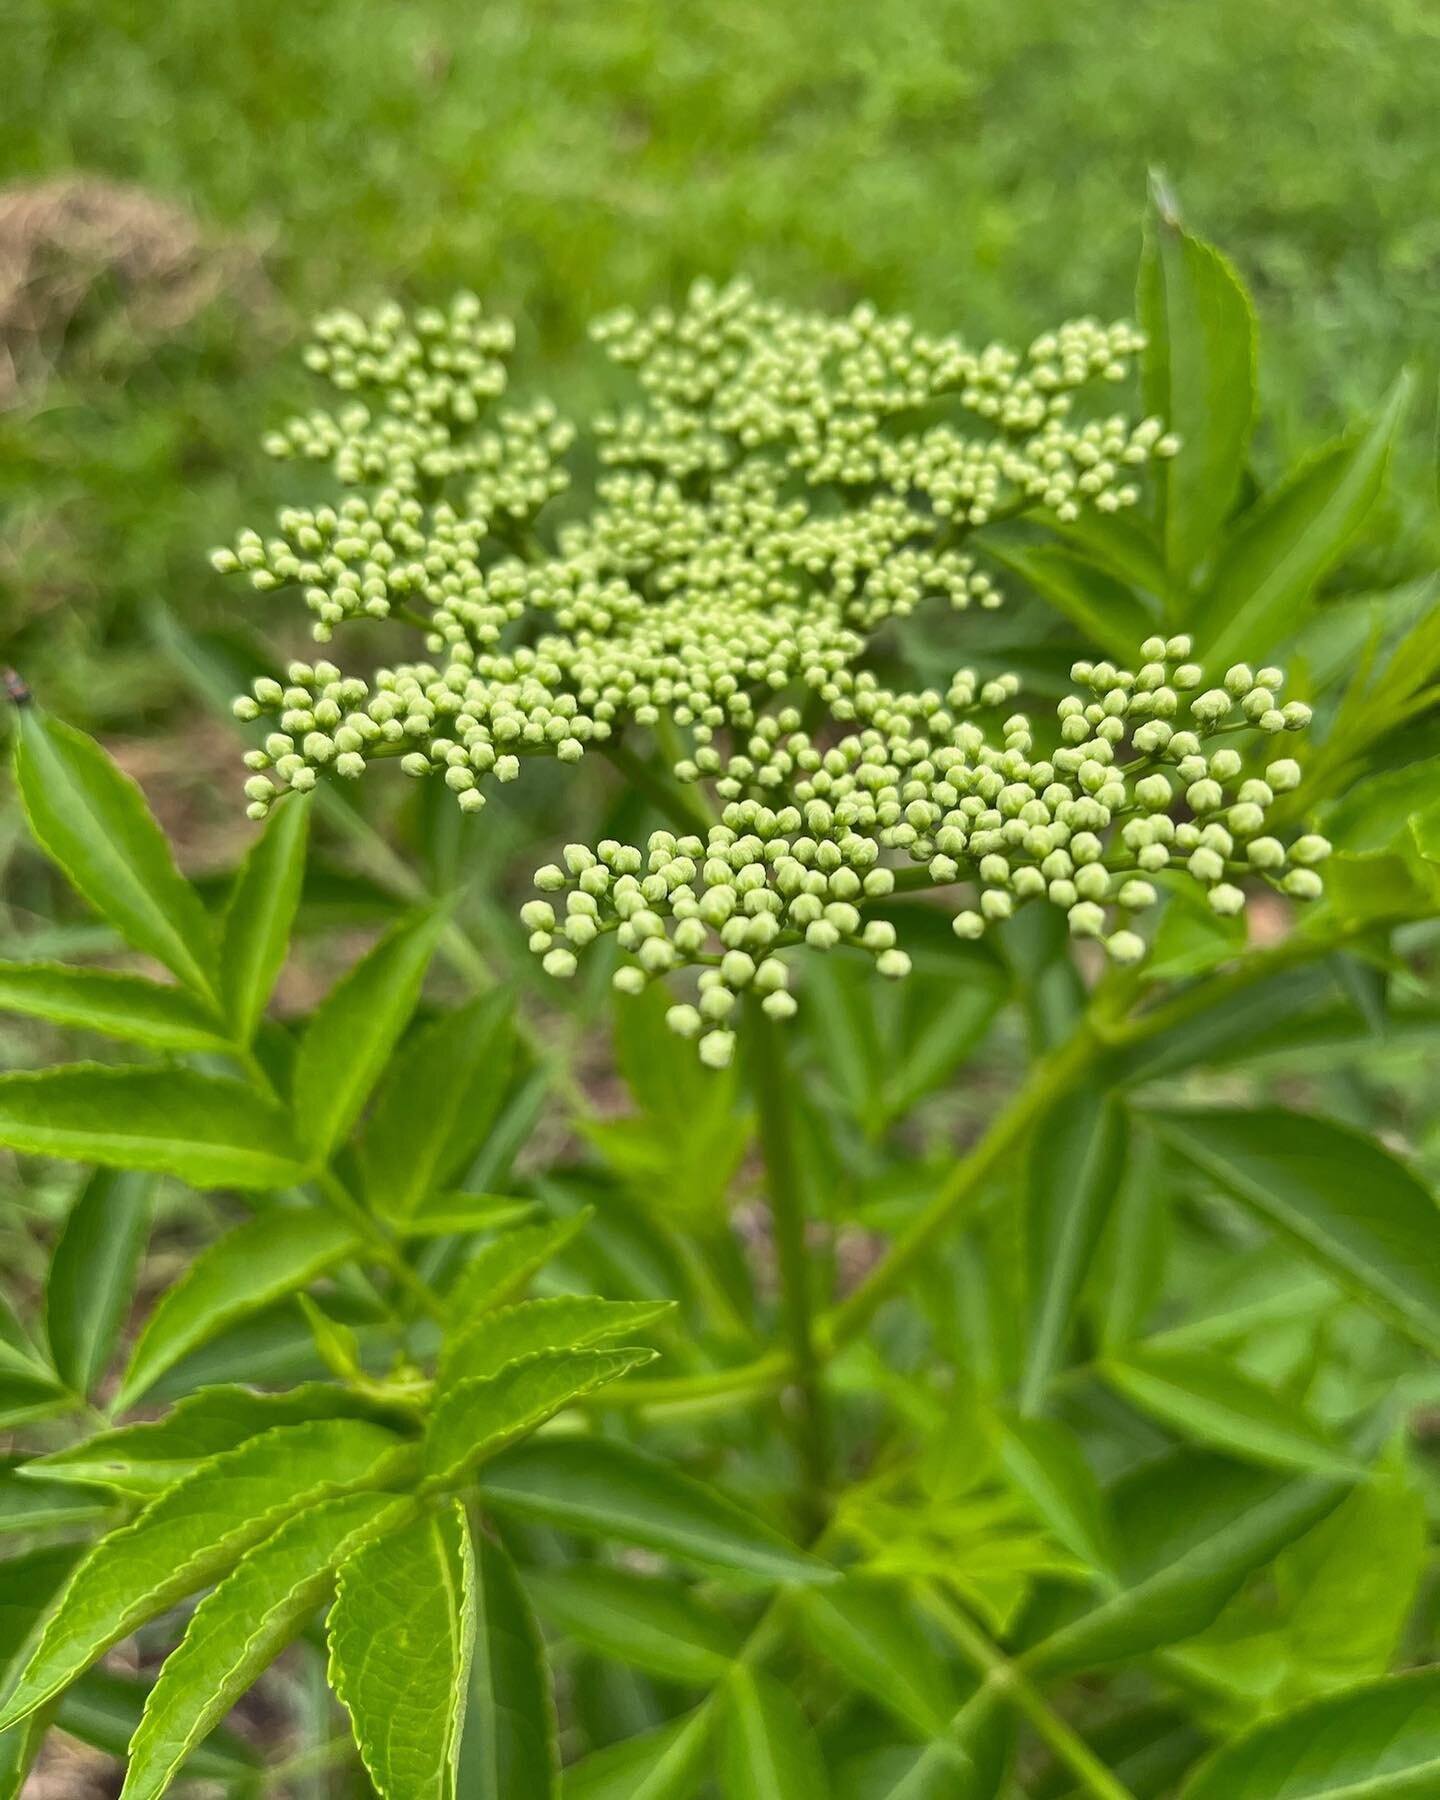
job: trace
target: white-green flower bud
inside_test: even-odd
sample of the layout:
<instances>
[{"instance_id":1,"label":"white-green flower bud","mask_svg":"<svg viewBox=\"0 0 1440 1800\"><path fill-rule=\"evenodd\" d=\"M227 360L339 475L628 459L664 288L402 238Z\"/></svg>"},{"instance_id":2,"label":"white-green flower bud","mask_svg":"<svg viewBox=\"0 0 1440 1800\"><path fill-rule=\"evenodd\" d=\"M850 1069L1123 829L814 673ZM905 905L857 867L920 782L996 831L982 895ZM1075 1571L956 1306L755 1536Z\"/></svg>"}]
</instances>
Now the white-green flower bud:
<instances>
[{"instance_id":1,"label":"white-green flower bud","mask_svg":"<svg viewBox=\"0 0 1440 1800\"><path fill-rule=\"evenodd\" d=\"M1298 900L1307 901L1318 899L1323 891L1323 883L1320 876L1311 869L1305 868L1292 869L1282 878L1281 886L1286 894Z\"/></svg>"},{"instance_id":2,"label":"white-green flower bud","mask_svg":"<svg viewBox=\"0 0 1440 1800\"><path fill-rule=\"evenodd\" d=\"M576 957L570 949L557 946L549 951L542 959L542 966L547 974L559 979L568 979L574 975L578 966Z\"/></svg>"},{"instance_id":3,"label":"white-green flower bud","mask_svg":"<svg viewBox=\"0 0 1440 1800\"><path fill-rule=\"evenodd\" d=\"M1143 959L1146 949L1144 940L1135 932L1128 930L1119 930L1105 939L1105 948L1110 959L1120 965L1133 965Z\"/></svg>"},{"instance_id":4,"label":"white-green flower bud","mask_svg":"<svg viewBox=\"0 0 1440 1800\"><path fill-rule=\"evenodd\" d=\"M1245 896L1243 890L1233 884L1222 882L1210 889L1208 896L1209 905L1216 914L1223 917L1236 916L1243 911L1245 904Z\"/></svg>"},{"instance_id":5,"label":"white-green flower bud","mask_svg":"<svg viewBox=\"0 0 1440 1800\"><path fill-rule=\"evenodd\" d=\"M708 1067L714 1070L722 1070L728 1067L733 1059L735 1044L734 1032L724 1030L712 1030L699 1039L698 1050L700 1059Z\"/></svg>"},{"instance_id":6,"label":"white-green flower bud","mask_svg":"<svg viewBox=\"0 0 1440 1800\"><path fill-rule=\"evenodd\" d=\"M624 964L617 968L612 975L611 982L613 988L616 992L629 996L635 996L644 992L646 985L646 979L643 971L632 964ZM669 1024L671 1014L678 1009L672 1008L666 1015ZM696 1020L697 1030L700 1022L697 1013Z\"/></svg>"},{"instance_id":7,"label":"white-green flower bud","mask_svg":"<svg viewBox=\"0 0 1440 1800\"><path fill-rule=\"evenodd\" d=\"M1105 925L1105 915L1103 907L1092 902L1080 901L1069 908L1068 923L1071 935L1078 937L1099 937L1103 933Z\"/></svg>"}]
</instances>

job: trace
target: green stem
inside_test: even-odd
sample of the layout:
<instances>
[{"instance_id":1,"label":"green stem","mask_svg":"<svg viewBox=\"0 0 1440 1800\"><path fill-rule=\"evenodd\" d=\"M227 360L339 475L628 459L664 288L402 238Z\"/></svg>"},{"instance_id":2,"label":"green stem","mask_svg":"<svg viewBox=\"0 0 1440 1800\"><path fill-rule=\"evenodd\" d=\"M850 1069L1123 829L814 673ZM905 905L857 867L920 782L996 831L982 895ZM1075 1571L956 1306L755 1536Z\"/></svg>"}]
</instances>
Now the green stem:
<instances>
[{"instance_id":1,"label":"green stem","mask_svg":"<svg viewBox=\"0 0 1440 1800\"><path fill-rule=\"evenodd\" d=\"M769 1018L754 995L746 999L745 1031L778 1268L782 1324L788 1345L799 1406L796 1427L797 1447L806 1476L807 1506L812 1530L823 1520L829 1456L821 1360L815 1338L804 1202L793 1129L795 1078L786 1065L781 1026Z\"/></svg>"},{"instance_id":2,"label":"green stem","mask_svg":"<svg viewBox=\"0 0 1440 1800\"><path fill-rule=\"evenodd\" d=\"M376 1259L396 1280L428 1317L443 1324L448 1312L441 1298L408 1262L399 1246L332 1171L324 1170L316 1178L316 1184L332 1209L354 1227Z\"/></svg>"},{"instance_id":3,"label":"green stem","mask_svg":"<svg viewBox=\"0 0 1440 1800\"><path fill-rule=\"evenodd\" d=\"M628 783L642 793L674 824L686 832L706 833L714 821L703 800L696 791L672 782L616 737L600 745L601 752Z\"/></svg>"},{"instance_id":4,"label":"green stem","mask_svg":"<svg viewBox=\"0 0 1440 1800\"><path fill-rule=\"evenodd\" d=\"M926 1584L919 1589L921 1603L983 1679L985 1686L999 1690L1027 1719L1039 1735L1094 1800L1134 1800L1133 1794L1112 1774L1071 1727L1052 1708L1024 1674L959 1608Z\"/></svg>"}]
</instances>

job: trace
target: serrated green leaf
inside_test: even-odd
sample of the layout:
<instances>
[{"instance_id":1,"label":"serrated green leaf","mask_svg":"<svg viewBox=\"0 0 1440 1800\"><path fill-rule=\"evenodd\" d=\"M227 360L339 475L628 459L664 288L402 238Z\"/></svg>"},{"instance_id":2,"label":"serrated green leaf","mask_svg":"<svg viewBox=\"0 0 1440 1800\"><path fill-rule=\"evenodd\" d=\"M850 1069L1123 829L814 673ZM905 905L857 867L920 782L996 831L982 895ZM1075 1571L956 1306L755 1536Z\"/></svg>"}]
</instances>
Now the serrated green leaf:
<instances>
[{"instance_id":1,"label":"serrated green leaf","mask_svg":"<svg viewBox=\"0 0 1440 1800\"><path fill-rule=\"evenodd\" d=\"M1332 1275L1349 1292L1433 1354L1440 1349L1440 1209L1409 1169L1372 1139L1325 1119L1268 1108L1251 1111L1215 1109L1150 1113L1149 1117L1164 1139Z\"/></svg>"},{"instance_id":2,"label":"serrated green leaf","mask_svg":"<svg viewBox=\"0 0 1440 1800\"><path fill-rule=\"evenodd\" d=\"M206 913L194 888L177 872L167 842L139 790L92 738L47 716L34 706L21 709L15 768L17 783L33 835L86 901L115 926L130 944L160 961L192 989L213 998L216 970L214 939Z\"/></svg>"},{"instance_id":3,"label":"serrated green leaf","mask_svg":"<svg viewBox=\"0 0 1440 1800\"><path fill-rule=\"evenodd\" d=\"M611 1350L545 1351L508 1364L493 1376L466 1379L451 1387L438 1401L430 1417L424 1444L424 1466L430 1484L449 1484L481 1459L492 1456L580 1397L656 1359L654 1350L632 1349Z\"/></svg>"},{"instance_id":4,"label":"serrated green leaf","mask_svg":"<svg viewBox=\"0 0 1440 1800\"><path fill-rule=\"evenodd\" d=\"M97 1170L82 1187L68 1215L52 1255L45 1292L46 1331L57 1373L77 1394L89 1396L104 1373L133 1299L134 1287L149 1228L153 1181L142 1173Z\"/></svg>"},{"instance_id":5,"label":"serrated green leaf","mask_svg":"<svg viewBox=\"0 0 1440 1800\"><path fill-rule=\"evenodd\" d=\"M564 1772L563 1800L692 1800L704 1772L705 1753L710 1739L710 1712L705 1707L686 1717L594 1753Z\"/></svg>"},{"instance_id":6,"label":"serrated green leaf","mask_svg":"<svg viewBox=\"0 0 1440 1800\"><path fill-rule=\"evenodd\" d=\"M153 1501L132 1523L100 1540L75 1572L18 1685L0 1715L0 1729L19 1721L59 1692L109 1648L150 1617L226 1572L242 1554L293 1514L324 1499L381 1485L403 1463L405 1452L395 1436L374 1425L348 1420L307 1423L257 1438L217 1458Z\"/></svg>"},{"instance_id":7,"label":"serrated green leaf","mask_svg":"<svg viewBox=\"0 0 1440 1800\"><path fill-rule=\"evenodd\" d=\"M300 1043L294 1072L293 1099L298 1131L317 1156L328 1156L356 1122L411 1015L444 922L440 914L430 913L403 922L391 931L338 982L315 1011Z\"/></svg>"},{"instance_id":8,"label":"serrated green leaf","mask_svg":"<svg viewBox=\"0 0 1440 1800\"><path fill-rule=\"evenodd\" d=\"M481 1485L487 1506L582 1535L620 1541L660 1552L713 1571L765 1584L835 1580L835 1572L825 1563L800 1550L712 1488L691 1479L664 1462L622 1444L596 1438L581 1442L550 1438L529 1440L486 1467Z\"/></svg>"},{"instance_id":9,"label":"serrated green leaf","mask_svg":"<svg viewBox=\"0 0 1440 1800\"><path fill-rule=\"evenodd\" d=\"M521 1794L539 1800L556 1800L559 1777L558 1728L541 1637L515 1569L502 1547L481 1534L474 1539L476 1577L474 1650L460 1762L460 1792L466 1800L508 1800Z\"/></svg>"},{"instance_id":10,"label":"serrated green leaf","mask_svg":"<svg viewBox=\"0 0 1440 1800\"><path fill-rule=\"evenodd\" d=\"M721 1678L740 1648L740 1637L722 1614L701 1601L693 1591L674 1581L595 1564L576 1564L566 1567L526 1571L525 1586L543 1617L558 1630L599 1654L670 1680L695 1685L709 1685Z\"/></svg>"},{"instance_id":11,"label":"serrated green leaf","mask_svg":"<svg viewBox=\"0 0 1440 1800\"><path fill-rule=\"evenodd\" d=\"M1109 1212L1122 1181L1127 1144L1126 1118L1122 1109L1099 1088L1085 1088L1067 1095L1042 1123L1032 1138L1026 1195L1026 1240L1030 1295L1027 1358L1021 1392L1021 1411L1038 1411L1065 1353L1076 1305Z\"/></svg>"},{"instance_id":12,"label":"serrated green leaf","mask_svg":"<svg viewBox=\"0 0 1440 1800\"><path fill-rule=\"evenodd\" d=\"M241 1044L252 1041L286 956L303 880L310 807L301 796L291 796L275 806L239 870L222 923L220 946L220 984L226 1011Z\"/></svg>"},{"instance_id":13,"label":"serrated green leaf","mask_svg":"<svg viewBox=\"0 0 1440 1800\"><path fill-rule=\"evenodd\" d=\"M733 1673L728 1687L720 1743L720 1786L726 1800L827 1800L829 1784L814 1736L794 1699L779 1686L742 1668Z\"/></svg>"},{"instance_id":14,"label":"serrated green leaf","mask_svg":"<svg viewBox=\"0 0 1440 1800\"><path fill-rule=\"evenodd\" d=\"M1024 1667L1047 1678L1102 1667L1187 1638L1209 1626L1248 1577L1332 1510L1346 1494L1347 1483L1323 1477L1287 1478L1215 1457L1187 1452L1141 1468L1112 1494L1114 1537L1121 1552L1123 1585L1060 1625L1022 1656Z\"/></svg>"},{"instance_id":15,"label":"serrated green leaf","mask_svg":"<svg viewBox=\"0 0 1440 1800\"><path fill-rule=\"evenodd\" d=\"M1101 1491L1074 1435L1055 1420L1002 1416L997 1422L1001 1464L1009 1480L1028 1499L1034 1512L1065 1549L1096 1571L1109 1576L1116 1564L1113 1538Z\"/></svg>"},{"instance_id":16,"label":"serrated green leaf","mask_svg":"<svg viewBox=\"0 0 1440 1800\"><path fill-rule=\"evenodd\" d=\"M74 1406L73 1397L52 1379L40 1373L0 1370L0 1427L9 1427L69 1410Z\"/></svg>"},{"instance_id":17,"label":"serrated green leaf","mask_svg":"<svg viewBox=\"0 0 1440 1800\"><path fill-rule=\"evenodd\" d=\"M380 1800L454 1800L475 1629L476 1575L470 1537L462 1507L453 1501L437 1512L427 1512L369 1544L342 1567L328 1626L330 1684L348 1712L357 1745Z\"/></svg>"},{"instance_id":18,"label":"serrated green leaf","mask_svg":"<svg viewBox=\"0 0 1440 1800\"><path fill-rule=\"evenodd\" d=\"M513 1030L509 996L499 993L482 996L429 1025L401 1050L386 1075L365 1130L361 1156L366 1190L376 1211L403 1229L427 1198L464 1173L487 1134L504 1097L513 1061Z\"/></svg>"},{"instance_id":19,"label":"serrated green leaf","mask_svg":"<svg viewBox=\"0 0 1440 1800\"><path fill-rule=\"evenodd\" d=\"M1360 527L1379 494L1395 436L1408 403L1410 380L1402 375L1369 425L1306 462L1245 515L1218 555L1211 581L1188 620L1207 666L1219 671L1241 654L1260 655L1277 644L1300 624L1316 584L1340 557Z\"/></svg>"},{"instance_id":20,"label":"serrated green leaf","mask_svg":"<svg viewBox=\"0 0 1440 1800\"><path fill-rule=\"evenodd\" d=\"M463 1328L478 1315L512 1298L537 1272L586 1227L594 1211L586 1207L568 1219L510 1230L478 1249L461 1270L448 1298L448 1312L455 1328Z\"/></svg>"},{"instance_id":21,"label":"serrated green leaf","mask_svg":"<svg viewBox=\"0 0 1440 1800\"><path fill-rule=\"evenodd\" d=\"M293 1141L288 1116L241 1082L177 1069L104 1067L92 1063L0 1076L0 1144L23 1153L170 1175L199 1188L279 1189L304 1179L308 1169Z\"/></svg>"},{"instance_id":22,"label":"serrated green leaf","mask_svg":"<svg viewBox=\"0 0 1440 1800\"><path fill-rule=\"evenodd\" d=\"M1256 324L1249 298L1235 270L1219 252L1182 229L1162 196L1156 195L1148 220L1138 288L1139 322L1148 339L1141 364L1144 408L1182 438L1182 454L1160 464L1156 477L1168 566L1183 580L1203 561L1237 497L1243 475L1256 404Z\"/></svg>"},{"instance_id":23,"label":"serrated green leaf","mask_svg":"<svg viewBox=\"0 0 1440 1800\"><path fill-rule=\"evenodd\" d=\"M199 999L183 988L163 985L134 974L40 962L0 962L0 1009L69 1029L88 1030L159 1050L179 1052L212 1052L225 1049L226 1039L219 1022Z\"/></svg>"},{"instance_id":24,"label":"serrated green leaf","mask_svg":"<svg viewBox=\"0 0 1440 1800\"><path fill-rule=\"evenodd\" d=\"M295 1636L328 1593L335 1568L378 1533L400 1524L415 1503L379 1494L355 1494L309 1507L245 1554L232 1571L194 1610L181 1642L163 1666L145 1704L143 1717L129 1745L129 1763L120 1800L159 1800L193 1750Z\"/></svg>"},{"instance_id":25,"label":"serrated green leaf","mask_svg":"<svg viewBox=\"0 0 1440 1800\"><path fill-rule=\"evenodd\" d=\"M1143 1412L1200 1444L1218 1448L1270 1466L1339 1474L1359 1474L1360 1467L1328 1432L1299 1407L1214 1353L1146 1348L1137 1344L1122 1355L1109 1357L1100 1368L1105 1379Z\"/></svg>"},{"instance_id":26,"label":"serrated green leaf","mask_svg":"<svg viewBox=\"0 0 1440 1800\"><path fill-rule=\"evenodd\" d=\"M1394 1800L1426 1800L1440 1790L1440 1669L1428 1668L1369 1685L1318 1702L1263 1725L1217 1752L1182 1790L1182 1800Z\"/></svg>"},{"instance_id":27,"label":"serrated green leaf","mask_svg":"<svg viewBox=\"0 0 1440 1800\"><path fill-rule=\"evenodd\" d=\"M8 1687L16 1665L23 1658L82 1550L77 1544L46 1547L0 1563L0 1691ZM43 1709L24 1722L0 1732L0 1800L18 1800L50 1725L50 1708Z\"/></svg>"},{"instance_id":28,"label":"serrated green leaf","mask_svg":"<svg viewBox=\"0 0 1440 1800\"><path fill-rule=\"evenodd\" d=\"M464 1380L495 1375L506 1364L541 1351L583 1348L621 1336L641 1331L673 1310L674 1302L608 1301L588 1296L565 1296L527 1301L483 1316L469 1327L450 1335L442 1346L436 1389L441 1394Z\"/></svg>"},{"instance_id":29,"label":"serrated green leaf","mask_svg":"<svg viewBox=\"0 0 1440 1800\"><path fill-rule=\"evenodd\" d=\"M351 1225L319 1207L271 1209L217 1239L195 1258L179 1281L167 1290L147 1320L134 1349L117 1404L121 1411L127 1408L185 1354L237 1320L298 1289L355 1252L359 1244Z\"/></svg>"},{"instance_id":30,"label":"serrated green leaf","mask_svg":"<svg viewBox=\"0 0 1440 1800\"><path fill-rule=\"evenodd\" d=\"M825 1587L805 1591L800 1632L806 1644L828 1659L853 1685L874 1698L908 1729L926 1739L944 1731L958 1706L958 1696L946 1662L935 1647L923 1621L900 1583L855 1574Z\"/></svg>"},{"instance_id":31,"label":"serrated green leaf","mask_svg":"<svg viewBox=\"0 0 1440 1800\"><path fill-rule=\"evenodd\" d=\"M348 1418L385 1422L374 1402L330 1383L315 1381L278 1393L261 1393L244 1386L216 1386L184 1397L162 1419L115 1428L33 1461L25 1467L43 1477L110 1488L123 1494L152 1495L194 1472L198 1465L278 1427L325 1419Z\"/></svg>"}]
</instances>

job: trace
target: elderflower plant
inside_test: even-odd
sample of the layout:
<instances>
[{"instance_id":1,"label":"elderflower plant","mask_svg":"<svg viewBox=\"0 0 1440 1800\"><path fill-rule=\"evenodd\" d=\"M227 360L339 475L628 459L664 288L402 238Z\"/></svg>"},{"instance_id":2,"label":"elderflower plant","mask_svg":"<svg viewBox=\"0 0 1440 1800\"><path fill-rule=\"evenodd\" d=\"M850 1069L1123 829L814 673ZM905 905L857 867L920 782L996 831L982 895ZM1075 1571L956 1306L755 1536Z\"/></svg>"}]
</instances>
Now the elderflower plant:
<instances>
[{"instance_id":1,"label":"elderflower plant","mask_svg":"<svg viewBox=\"0 0 1440 1800\"><path fill-rule=\"evenodd\" d=\"M873 634L925 604L998 606L1002 595L985 562L985 526L1036 509L1063 523L1136 505L1143 465L1179 448L1160 419L1102 413L1095 391L1125 378L1144 339L1129 325L1071 321L1019 353L998 344L976 351L860 305L842 319L785 308L739 283L695 286L683 308L600 320L594 336L637 383L636 401L592 421L587 443L601 470L592 501L547 533L540 513L571 485L566 459L578 435L548 402L502 405L512 330L468 296L408 318L398 307L322 318L306 362L348 399L339 411L304 414L266 442L275 456L323 462L350 493L335 506L282 511L276 538L248 530L214 562L260 589L300 587L322 644L351 619L393 619L423 634L424 658L357 676L324 659L257 682L236 713L273 727L248 760L250 814L262 818L278 794L395 757L408 776L442 779L469 812L536 755L573 763L637 726L665 729L678 782L710 784L723 810L702 836L655 832L644 848L605 842L540 871L524 923L552 975L573 974L577 952L612 931L626 957L614 979L625 990L695 967L699 991L668 1014L714 1066L730 1059L736 997L751 989L774 1018L793 1012L787 949L860 948L888 978L909 970L892 923L864 912L906 886L974 890L956 903L955 932L972 938L1028 900L1045 898L1123 964L1145 953L1138 927L1167 879L1197 882L1218 914L1239 912L1251 874L1299 900L1317 895L1324 841L1309 835L1288 845L1267 829L1267 808L1300 777L1271 740L1309 722L1305 706L1281 701L1282 673L1236 666L1209 688L1187 638L1149 640L1137 670L1077 662L1052 745L1012 706L1020 683L957 671L945 691L894 691L862 665Z\"/></svg>"}]
</instances>

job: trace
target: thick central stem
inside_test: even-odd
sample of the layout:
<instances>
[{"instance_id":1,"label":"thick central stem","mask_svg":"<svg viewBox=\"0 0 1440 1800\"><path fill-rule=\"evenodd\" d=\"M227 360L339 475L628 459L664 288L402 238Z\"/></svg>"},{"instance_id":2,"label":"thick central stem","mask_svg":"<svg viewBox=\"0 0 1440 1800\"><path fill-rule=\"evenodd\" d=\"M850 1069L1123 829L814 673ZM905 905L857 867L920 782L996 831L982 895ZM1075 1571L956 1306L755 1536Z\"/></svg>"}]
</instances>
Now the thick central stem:
<instances>
[{"instance_id":1,"label":"thick central stem","mask_svg":"<svg viewBox=\"0 0 1440 1800\"><path fill-rule=\"evenodd\" d=\"M823 1521L829 1462L828 1433L820 1356L816 1345L804 1203L795 1142L793 1078L786 1065L781 1027L765 1014L757 998L747 998L745 1031L778 1269L782 1326L791 1358L798 1408L795 1424L796 1444L805 1474L808 1526L815 1530Z\"/></svg>"}]
</instances>

